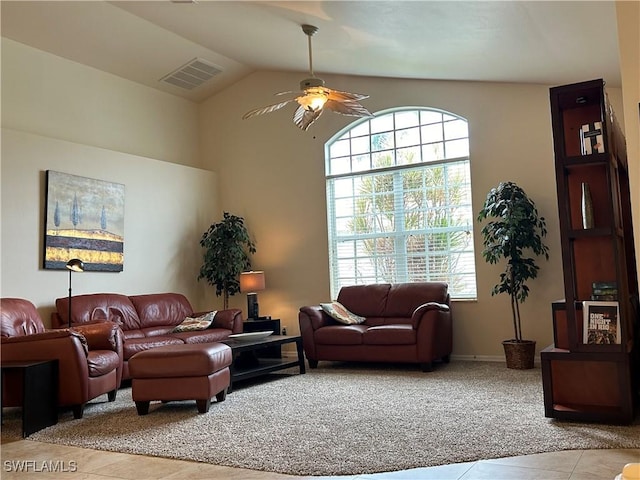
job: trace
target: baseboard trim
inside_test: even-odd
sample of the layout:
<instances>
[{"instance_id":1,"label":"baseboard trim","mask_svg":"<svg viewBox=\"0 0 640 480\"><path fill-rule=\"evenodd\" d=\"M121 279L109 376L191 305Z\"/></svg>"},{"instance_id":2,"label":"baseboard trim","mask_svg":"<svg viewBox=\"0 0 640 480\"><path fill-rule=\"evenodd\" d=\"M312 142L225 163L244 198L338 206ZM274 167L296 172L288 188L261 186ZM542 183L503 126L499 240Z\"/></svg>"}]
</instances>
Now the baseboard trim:
<instances>
[{"instance_id":1,"label":"baseboard trim","mask_svg":"<svg viewBox=\"0 0 640 480\"><path fill-rule=\"evenodd\" d=\"M451 360L472 361L477 361L498 362L504 362L505 360L503 355L451 355Z\"/></svg>"},{"instance_id":2,"label":"baseboard trim","mask_svg":"<svg viewBox=\"0 0 640 480\"><path fill-rule=\"evenodd\" d=\"M489 362L505 362L505 358L504 355L451 355L451 361L466 361ZM297 358L297 352L291 352L283 351L281 355L285 358ZM540 356L536 355L534 362L535 365L540 365Z\"/></svg>"},{"instance_id":3,"label":"baseboard trim","mask_svg":"<svg viewBox=\"0 0 640 480\"><path fill-rule=\"evenodd\" d=\"M504 355L451 355L451 360L453 361L457 360L464 361L474 361L497 362L505 362L505 359ZM540 366L540 356L539 354L534 357L534 366Z\"/></svg>"}]
</instances>

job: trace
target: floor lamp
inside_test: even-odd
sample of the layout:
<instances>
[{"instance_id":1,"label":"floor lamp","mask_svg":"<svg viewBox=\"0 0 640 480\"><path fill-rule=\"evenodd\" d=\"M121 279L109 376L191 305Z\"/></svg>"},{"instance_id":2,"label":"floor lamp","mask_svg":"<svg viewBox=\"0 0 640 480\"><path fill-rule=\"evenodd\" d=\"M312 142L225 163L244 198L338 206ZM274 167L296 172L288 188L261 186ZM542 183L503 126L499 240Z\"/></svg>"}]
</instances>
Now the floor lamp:
<instances>
[{"instance_id":1,"label":"floor lamp","mask_svg":"<svg viewBox=\"0 0 640 480\"><path fill-rule=\"evenodd\" d=\"M75 258L68 261L66 267L69 271L69 287L68 292L69 296L68 303L68 327L71 328L71 307L72 291L71 280L72 272L84 272L84 266L83 262L79 259Z\"/></svg>"},{"instance_id":2,"label":"floor lamp","mask_svg":"<svg viewBox=\"0 0 640 480\"><path fill-rule=\"evenodd\" d=\"M250 271L248 272L244 272L240 274L240 291L247 294L247 302L248 310L247 315L248 319L252 319L256 320L259 319L259 307L257 299L257 291L265 290L265 279L264 272L260 271Z\"/></svg>"}]
</instances>

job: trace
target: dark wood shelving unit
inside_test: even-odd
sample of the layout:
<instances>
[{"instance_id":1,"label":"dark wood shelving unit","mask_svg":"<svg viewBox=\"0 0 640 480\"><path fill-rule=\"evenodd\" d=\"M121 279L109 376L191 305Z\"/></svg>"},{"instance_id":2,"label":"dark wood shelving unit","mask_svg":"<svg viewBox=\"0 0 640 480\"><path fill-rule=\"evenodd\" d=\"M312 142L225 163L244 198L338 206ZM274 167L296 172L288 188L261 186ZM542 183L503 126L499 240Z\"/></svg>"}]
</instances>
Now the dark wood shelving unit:
<instances>
[{"instance_id":1,"label":"dark wood shelving unit","mask_svg":"<svg viewBox=\"0 0 640 480\"><path fill-rule=\"evenodd\" d=\"M640 365L637 345L639 324L638 288L625 141L607 98L603 79L550 88L550 96L561 241L565 298L552 304L554 344L541 351L545 410L545 416L559 419L594 422L631 423L637 412ZM590 344L583 341L583 302L591 300L595 282L615 282L619 315L620 343ZM601 122L604 153L582 154L581 126ZM593 227L583 228L582 183L588 184L592 203Z\"/></svg>"}]
</instances>

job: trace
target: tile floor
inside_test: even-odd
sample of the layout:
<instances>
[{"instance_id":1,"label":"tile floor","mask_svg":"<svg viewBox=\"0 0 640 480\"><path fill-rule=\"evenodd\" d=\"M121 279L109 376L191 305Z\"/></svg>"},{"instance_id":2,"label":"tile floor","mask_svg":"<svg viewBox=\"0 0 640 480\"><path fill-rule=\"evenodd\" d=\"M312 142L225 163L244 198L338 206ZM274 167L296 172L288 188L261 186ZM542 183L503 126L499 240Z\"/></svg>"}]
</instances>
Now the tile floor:
<instances>
[{"instance_id":1,"label":"tile floor","mask_svg":"<svg viewBox=\"0 0 640 480\"><path fill-rule=\"evenodd\" d=\"M50 444L26 440L3 441L1 447L2 468L0 476L3 480L18 479L30 479L135 480L203 480L207 479L236 480L458 480L613 480L626 463L640 462L640 449L580 450L565 451L488 460L384 473L333 477L302 477L226 467L194 462L109 452ZM57 471L47 472L47 466Z\"/></svg>"}]
</instances>

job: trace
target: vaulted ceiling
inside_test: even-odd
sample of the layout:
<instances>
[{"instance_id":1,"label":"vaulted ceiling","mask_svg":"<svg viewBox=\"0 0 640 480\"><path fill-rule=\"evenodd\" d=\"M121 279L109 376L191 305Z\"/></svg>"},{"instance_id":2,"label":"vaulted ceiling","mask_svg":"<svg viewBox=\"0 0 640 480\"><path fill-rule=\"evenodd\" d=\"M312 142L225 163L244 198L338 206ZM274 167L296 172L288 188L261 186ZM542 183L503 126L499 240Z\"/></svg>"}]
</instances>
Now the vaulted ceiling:
<instances>
[{"instance_id":1,"label":"vaulted ceiling","mask_svg":"<svg viewBox=\"0 0 640 480\"><path fill-rule=\"evenodd\" d=\"M195 101L201 101L254 71L269 70L301 72L301 80L308 72L308 46L300 24L313 24L320 29L313 37L313 63L316 74L329 73L380 77L536 83L550 85L604 78L610 86L620 86L615 2L605 1L299 1L168 1L1 1L1 35L68 59ZM199 87L188 90L160 81L163 77L197 57L222 71Z\"/></svg>"}]
</instances>

